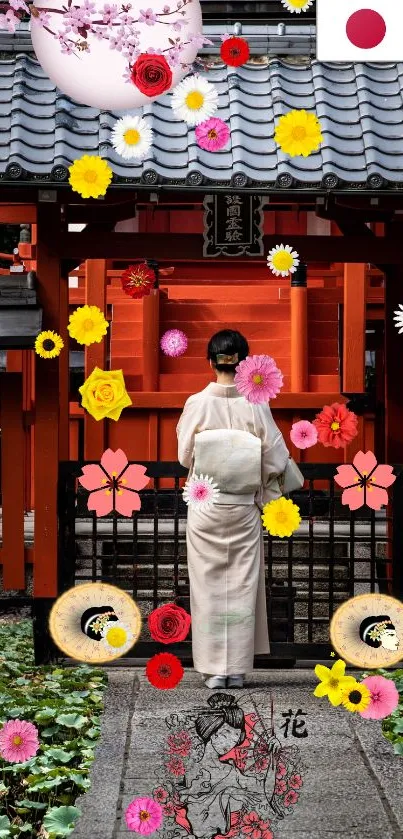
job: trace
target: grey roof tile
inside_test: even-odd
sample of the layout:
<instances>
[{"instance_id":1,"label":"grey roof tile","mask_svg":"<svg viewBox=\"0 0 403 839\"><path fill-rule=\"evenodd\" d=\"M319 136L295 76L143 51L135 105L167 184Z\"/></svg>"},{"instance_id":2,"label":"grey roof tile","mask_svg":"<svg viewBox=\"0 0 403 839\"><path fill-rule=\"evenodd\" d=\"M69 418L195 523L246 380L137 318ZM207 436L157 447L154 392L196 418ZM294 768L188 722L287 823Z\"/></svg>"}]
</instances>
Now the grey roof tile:
<instances>
[{"instance_id":1,"label":"grey roof tile","mask_svg":"<svg viewBox=\"0 0 403 839\"><path fill-rule=\"evenodd\" d=\"M74 102L54 87L32 55L28 51L0 61L0 181L16 181L17 168L10 177L8 165L19 164L23 181L35 177L35 183L51 183L54 166L66 168L83 153L100 154L111 164L117 185L124 179L137 183L189 183L202 187L212 182L228 184L234 176L244 176L245 186L269 188L278 183L295 188L321 187L324 177L326 185L343 187L366 186L370 176L378 175L385 180L375 185L403 189L403 64L321 64L309 57L264 59L237 69L215 64L206 76L219 91L218 116L228 121L232 130L228 149L212 155L197 146L194 130L175 118L170 105L171 94L130 113L145 114L154 132L154 143L144 161L133 163L120 158L111 146L111 131L119 113L101 112ZM307 158L289 158L274 143L274 128L279 116L291 109L303 107L315 112L321 121L324 141L319 150Z\"/></svg>"}]
</instances>

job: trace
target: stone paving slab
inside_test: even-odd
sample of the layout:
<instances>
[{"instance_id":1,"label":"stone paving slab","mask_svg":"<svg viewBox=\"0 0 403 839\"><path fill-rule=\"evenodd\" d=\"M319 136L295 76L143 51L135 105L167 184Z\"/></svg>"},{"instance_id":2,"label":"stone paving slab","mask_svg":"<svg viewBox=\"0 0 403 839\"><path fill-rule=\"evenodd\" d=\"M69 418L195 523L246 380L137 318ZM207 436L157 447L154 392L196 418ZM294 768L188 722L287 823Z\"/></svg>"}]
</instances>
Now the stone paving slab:
<instances>
[{"instance_id":1,"label":"stone paving slab","mask_svg":"<svg viewBox=\"0 0 403 839\"><path fill-rule=\"evenodd\" d=\"M292 814L272 823L274 839L324 839L331 836L346 839L396 839L403 836L403 762L383 736L380 723L359 719L343 709L331 707L326 698L318 699L311 695L317 682L313 670L256 670L248 684L258 700L259 711L267 723L270 716L270 689L274 697L276 734L283 745L299 745L303 766L302 773L304 782L298 802ZM167 731L165 719L169 714L205 706L211 692L206 689L199 674L187 669L180 685L173 691L158 691L149 684L142 668L108 669L110 684L107 691L101 738L91 776L92 789L77 802L83 813L72 839L115 839L136 835L126 827L124 813L131 800L140 795L150 795L157 782ZM280 714L290 709L304 711L308 735L307 739L285 738L278 726L284 721ZM173 820L166 821L161 830L154 834L156 839L166 839ZM227 690L243 702L248 692Z\"/></svg>"}]
</instances>

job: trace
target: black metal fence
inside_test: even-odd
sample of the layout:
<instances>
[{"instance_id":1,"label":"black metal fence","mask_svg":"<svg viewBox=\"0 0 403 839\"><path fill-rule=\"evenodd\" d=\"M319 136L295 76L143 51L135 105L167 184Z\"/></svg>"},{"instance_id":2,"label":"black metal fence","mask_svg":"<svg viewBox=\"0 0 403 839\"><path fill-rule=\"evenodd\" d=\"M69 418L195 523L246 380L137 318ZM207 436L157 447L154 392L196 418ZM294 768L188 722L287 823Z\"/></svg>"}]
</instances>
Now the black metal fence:
<instances>
[{"instance_id":1,"label":"black metal fence","mask_svg":"<svg viewBox=\"0 0 403 839\"><path fill-rule=\"evenodd\" d=\"M403 598L403 472L400 466L393 467L398 477L389 492L390 504L386 511L375 512L366 507L353 513L340 502L340 491L333 479L336 469L335 464L306 464L302 468L306 481L303 490L291 495L300 508L303 523L297 534L289 539L272 538L264 531L268 617L271 642L271 657L257 656L255 666L277 666L283 662L288 665L296 659L316 659L329 657L329 620L340 603L356 594L377 591ZM165 648L150 639L146 617L155 608L165 602L176 602L189 610L189 585L186 562L186 521L187 507L183 500L180 481L188 472L176 462L142 462L153 481L153 488L141 491L141 510L128 519L113 513L108 517L98 518L87 509L88 493L76 481L85 463L69 462L60 465L58 496L59 518L59 593L82 582L108 582L130 592L144 616L142 634L132 653L141 660ZM37 662L57 656L48 634L47 617L53 601L36 601L34 608L35 645ZM186 663L191 662L190 636L184 644L175 644L175 653ZM159 488L161 479L168 479L169 488Z\"/></svg>"}]
</instances>

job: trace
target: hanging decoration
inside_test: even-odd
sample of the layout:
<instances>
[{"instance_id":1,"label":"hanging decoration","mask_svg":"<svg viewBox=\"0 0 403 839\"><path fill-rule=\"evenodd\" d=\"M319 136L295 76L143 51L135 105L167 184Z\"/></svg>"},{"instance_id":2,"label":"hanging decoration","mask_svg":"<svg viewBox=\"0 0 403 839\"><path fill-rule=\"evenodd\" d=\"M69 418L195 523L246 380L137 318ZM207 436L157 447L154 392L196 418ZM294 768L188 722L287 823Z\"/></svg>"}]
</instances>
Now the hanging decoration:
<instances>
[{"instance_id":1,"label":"hanging decoration","mask_svg":"<svg viewBox=\"0 0 403 839\"><path fill-rule=\"evenodd\" d=\"M281 276L285 277L292 273L296 272L298 265L300 264L299 255L290 245L279 244L270 250L267 259L268 268L277 276Z\"/></svg>"},{"instance_id":2,"label":"hanging decoration","mask_svg":"<svg viewBox=\"0 0 403 839\"><path fill-rule=\"evenodd\" d=\"M283 375L277 366L273 358L266 355L254 355L248 357L240 362L236 368L234 383L238 391L250 402L257 404L275 398L280 391L283 385Z\"/></svg>"},{"instance_id":3,"label":"hanging decoration","mask_svg":"<svg viewBox=\"0 0 403 839\"><path fill-rule=\"evenodd\" d=\"M139 299L150 294L151 291L155 284L156 278L154 270L145 263L130 265L123 273L121 277L122 290L129 296L134 299Z\"/></svg>"},{"instance_id":4,"label":"hanging decoration","mask_svg":"<svg viewBox=\"0 0 403 839\"><path fill-rule=\"evenodd\" d=\"M182 330L176 329L172 329L165 332L160 341L160 346L164 354L171 357L178 357L184 354L188 347L188 340L186 335Z\"/></svg>"},{"instance_id":5,"label":"hanging decoration","mask_svg":"<svg viewBox=\"0 0 403 839\"><path fill-rule=\"evenodd\" d=\"M202 34L202 18L199 0L177 0L146 9L142 0L133 0L127 5L108 4L101 0L74 0L67 4L62 0L37 0L30 6L31 18L31 35L35 53L46 74L62 92L77 102L95 108L114 111L137 108L158 97L177 84L191 68L200 47L209 42Z\"/></svg>"},{"instance_id":6,"label":"hanging decoration","mask_svg":"<svg viewBox=\"0 0 403 839\"><path fill-rule=\"evenodd\" d=\"M50 330L43 331L36 337L34 348L36 353L43 359L52 359L59 356L64 346L64 342L59 334Z\"/></svg>"},{"instance_id":7,"label":"hanging decoration","mask_svg":"<svg viewBox=\"0 0 403 839\"><path fill-rule=\"evenodd\" d=\"M96 366L90 375L79 389L82 399L82 405L93 418L98 421L107 418L117 421L120 417L122 410L133 403L127 392L122 370L118 370L104 371Z\"/></svg>"},{"instance_id":8,"label":"hanging decoration","mask_svg":"<svg viewBox=\"0 0 403 839\"><path fill-rule=\"evenodd\" d=\"M221 46L220 53L222 61L229 66L236 67L243 65L248 61L250 54L249 46L246 40L240 37L235 37L225 35L227 36L223 36L223 42Z\"/></svg>"},{"instance_id":9,"label":"hanging decoration","mask_svg":"<svg viewBox=\"0 0 403 839\"><path fill-rule=\"evenodd\" d=\"M112 144L117 153L125 159L143 159L147 154L153 142L153 132L143 117L126 115L116 122L113 129L111 138Z\"/></svg>"},{"instance_id":10,"label":"hanging decoration","mask_svg":"<svg viewBox=\"0 0 403 839\"><path fill-rule=\"evenodd\" d=\"M213 117L196 126L195 133L197 143L204 150L212 152L219 151L227 145L230 137L230 130L228 125L223 120Z\"/></svg>"},{"instance_id":11,"label":"hanging decoration","mask_svg":"<svg viewBox=\"0 0 403 839\"><path fill-rule=\"evenodd\" d=\"M94 343L100 343L107 332L109 324L101 310L96 305L85 305L78 308L72 312L69 318L68 331L71 337L81 344L88 346Z\"/></svg>"},{"instance_id":12,"label":"hanging decoration","mask_svg":"<svg viewBox=\"0 0 403 839\"><path fill-rule=\"evenodd\" d=\"M218 107L218 93L215 87L204 78L196 74L188 77L183 81L174 89L172 99L172 108L176 118L184 121L188 125L192 127L204 122L213 116Z\"/></svg>"},{"instance_id":13,"label":"hanging decoration","mask_svg":"<svg viewBox=\"0 0 403 839\"><path fill-rule=\"evenodd\" d=\"M112 179L113 174L111 168L106 161L96 155L84 155L79 159L75 160L69 168L70 177L69 182L73 190L81 195L82 198L98 198L106 194L106 191Z\"/></svg>"},{"instance_id":14,"label":"hanging decoration","mask_svg":"<svg viewBox=\"0 0 403 839\"><path fill-rule=\"evenodd\" d=\"M100 464L90 464L82 467L82 474L78 479L79 483L90 492L87 503L88 511L94 511L97 516L105 516L114 511L124 516L132 516L133 511L139 511L141 507L141 500L138 491L144 488L149 483L150 479L146 474L146 468L138 464L129 464L127 457L121 448L115 451L109 448L102 455Z\"/></svg>"},{"instance_id":15,"label":"hanging decoration","mask_svg":"<svg viewBox=\"0 0 403 839\"><path fill-rule=\"evenodd\" d=\"M378 464L374 454L370 451L364 453L360 451L355 456L352 464L343 464L337 468L337 473L334 477L334 481L344 489L342 496L342 504L346 504L350 510L356 510L365 505L374 510L380 510L382 506L388 504L388 495L386 488L392 485L396 479L391 466L386 464Z\"/></svg>"},{"instance_id":16,"label":"hanging decoration","mask_svg":"<svg viewBox=\"0 0 403 839\"><path fill-rule=\"evenodd\" d=\"M301 521L300 511L298 506L290 499L281 497L266 504L263 508L263 513L261 517L265 528L271 536L277 536L281 538L290 537L299 528Z\"/></svg>"},{"instance_id":17,"label":"hanging decoration","mask_svg":"<svg viewBox=\"0 0 403 839\"><path fill-rule=\"evenodd\" d=\"M302 12L306 12L311 5L313 4L313 0L281 0L282 5L286 8L289 12L299 14Z\"/></svg>"},{"instance_id":18,"label":"hanging decoration","mask_svg":"<svg viewBox=\"0 0 403 839\"><path fill-rule=\"evenodd\" d=\"M318 434L318 441L326 447L340 448L351 442L358 435L358 419L357 415L348 409L345 404L337 403L333 403L329 406L325 405L322 411L317 414L312 424L316 427Z\"/></svg>"},{"instance_id":19,"label":"hanging decoration","mask_svg":"<svg viewBox=\"0 0 403 839\"><path fill-rule=\"evenodd\" d=\"M283 153L290 155L291 157L298 156L307 157L313 152L318 150L323 138L321 131L321 126L319 121L315 114L309 113L304 109L299 110L293 110L280 117L275 129L274 140L280 147Z\"/></svg>"}]
</instances>

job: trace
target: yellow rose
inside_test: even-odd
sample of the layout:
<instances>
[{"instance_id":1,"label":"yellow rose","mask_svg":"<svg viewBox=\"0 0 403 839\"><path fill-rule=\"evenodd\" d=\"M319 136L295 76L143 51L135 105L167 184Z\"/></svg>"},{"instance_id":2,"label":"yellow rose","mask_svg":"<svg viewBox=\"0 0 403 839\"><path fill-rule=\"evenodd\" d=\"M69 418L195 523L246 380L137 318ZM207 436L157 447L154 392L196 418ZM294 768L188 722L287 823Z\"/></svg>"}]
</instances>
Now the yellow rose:
<instances>
[{"instance_id":1,"label":"yellow rose","mask_svg":"<svg viewBox=\"0 0 403 839\"><path fill-rule=\"evenodd\" d=\"M79 391L82 396L82 407L86 409L97 421L107 417L114 420L119 420L122 410L133 403L127 392L122 370L103 371L96 366L93 371L80 388Z\"/></svg>"}]
</instances>

